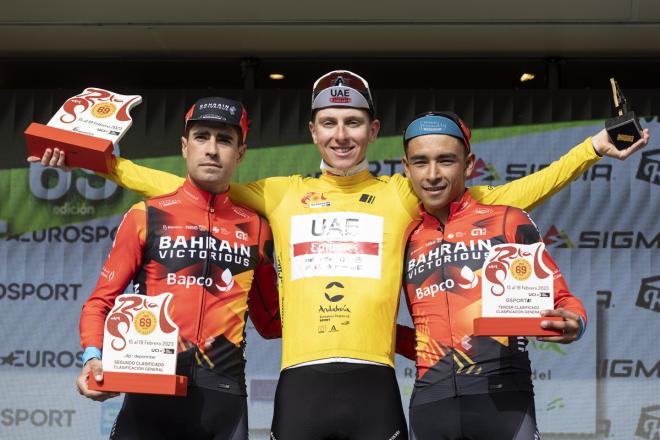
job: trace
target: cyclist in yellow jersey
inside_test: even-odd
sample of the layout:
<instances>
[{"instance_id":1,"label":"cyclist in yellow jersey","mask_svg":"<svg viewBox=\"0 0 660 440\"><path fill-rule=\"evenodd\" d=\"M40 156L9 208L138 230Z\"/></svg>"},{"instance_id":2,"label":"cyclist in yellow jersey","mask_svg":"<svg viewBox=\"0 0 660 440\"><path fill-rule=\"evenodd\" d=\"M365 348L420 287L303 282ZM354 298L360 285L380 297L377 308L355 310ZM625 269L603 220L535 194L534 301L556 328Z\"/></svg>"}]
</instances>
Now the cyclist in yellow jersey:
<instances>
[{"instance_id":1,"label":"cyclist in yellow jersey","mask_svg":"<svg viewBox=\"0 0 660 440\"><path fill-rule=\"evenodd\" d=\"M280 307L282 322L282 370L277 390L271 438L279 440L317 439L404 440L408 435L393 367L395 329L405 244L408 231L416 225L418 200L408 180L400 175L375 177L369 173L365 157L368 144L376 139L381 124L374 116L370 91L365 80L349 71L333 71L320 78L314 85L312 101L311 135L321 155L323 174L318 179L296 176L267 178L245 185L233 184L230 189L231 199L253 209L268 219L273 232L280 279ZM624 159L647 142L648 136L624 152L617 152L603 131L571 150L559 160L541 171L499 187L471 187L468 192L480 203L510 205L529 211L584 172L604 154ZM116 166L108 177L122 186L149 197L167 193L180 185L183 178L136 165L128 160L117 157ZM48 152L42 159L43 164L64 164L64 156Z\"/></svg>"}]
</instances>

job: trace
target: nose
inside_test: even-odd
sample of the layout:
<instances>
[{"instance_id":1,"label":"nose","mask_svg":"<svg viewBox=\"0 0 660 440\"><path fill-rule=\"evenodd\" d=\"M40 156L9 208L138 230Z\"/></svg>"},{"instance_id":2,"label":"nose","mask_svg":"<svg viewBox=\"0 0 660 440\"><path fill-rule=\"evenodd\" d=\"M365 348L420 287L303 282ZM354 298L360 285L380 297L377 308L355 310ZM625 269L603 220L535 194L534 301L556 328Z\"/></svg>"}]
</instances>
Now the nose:
<instances>
[{"instance_id":1,"label":"nose","mask_svg":"<svg viewBox=\"0 0 660 440\"><path fill-rule=\"evenodd\" d=\"M426 177L429 182L435 182L439 181L442 177L441 173L437 166L434 164L432 162L428 168L427 176Z\"/></svg>"},{"instance_id":2,"label":"nose","mask_svg":"<svg viewBox=\"0 0 660 440\"><path fill-rule=\"evenodd\" d=\"M215 136L211 136L211 137L208 142L207 141L204 145L204 151L205 155L212 157L217 157L218 153L216 145L217 144L217 140Z\"/></svg>"},{"instance_id":3,"label":"nose","mask_svg":"<svg viewBox=\"0 0 660 440\"><path fill-rule=\"evenodd\" d=\"M338 143L345 143L348 139L348 133L346 127L342 124L338 124L336 129L335 138Z\"/></svg>"}]
</instances>

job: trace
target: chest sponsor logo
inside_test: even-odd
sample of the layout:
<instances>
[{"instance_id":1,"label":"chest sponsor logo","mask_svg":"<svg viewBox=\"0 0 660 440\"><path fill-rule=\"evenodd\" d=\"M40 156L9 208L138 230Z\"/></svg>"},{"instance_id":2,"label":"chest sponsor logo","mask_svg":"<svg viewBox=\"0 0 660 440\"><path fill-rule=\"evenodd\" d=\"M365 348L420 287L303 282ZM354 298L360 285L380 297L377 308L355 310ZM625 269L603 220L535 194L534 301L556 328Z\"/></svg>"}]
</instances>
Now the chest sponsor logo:
<instances>
[{"instance_id":1,"label":"chest sponsor logo","mask_svg":"<svg viewBox=\"0 0 660 440\"><path fill-rule=\"evenodd\" d=\"M336 213L300 215L291 217L291 242L292 280L318 276L344 276L380 279L381 275L384 222L382 217L357 212L334 212Z\"/></svg>"},{"instance_id":2,"label":"chest sponsor logo","mask_svg":"<svg viewBox=\"0 0 660 440\"><path fill-rule=\"evenodd\" d=\"M167 199L169 200L160 201L158 202L161 207L166 207L174 205L181 204L181 200L179 199Z\"/></svg>"},{"instance_id":3,"label":"chest sponsor logo","mask_svg":"<svg viewBox=\"0 0 660 440\"><path fill-rule=\"evenodd\" d=\"M373 203L375 200L375 196L368 194L362 194L359 200L360 202L369 204L373 204Z\"/></svg>"},{"instance_id":4,"label":"chest sponsor logo","mask_svg":"<svg viewBox=\"0 0 660 440\"><path fill-rule=\"evenodd\" d=\"M220 292L224 292L228 291L233 287L234 283L233 273L229 269L225 269L222 273L220 280L214 282L213 278L200 276L198 277L187 275L178 275L175 273L168 273L166 280L168 285L181 285L186 287L187 289L194 286L210 288L213 286Z\"/></svg>"},{"instance_id":5,"label":"chest sponsor logo","mask_svg":"<svg viewBox=\"0 0 660 440\"><path fill-rule=\"evenodd\" d=\"M247 245L218 239L212 236L198 236L188 237L181 235L171 236L163 235L158 238L158 257L163 260L187 259L191 260L198 259L203 260L208 258L216 262L233 263L249 267L250 263L251 248Z\"/></svg>"},{"instance_id":6,"label":"chest sponsor logo","mask_svg":"<svg viewBox=\"0 0 660 440\"><path fill-rule=\"evenodd\" d=\"M327 199L323 193L315 192L310 192L301 198L301 202L305 207L310 208L320 208L330 206L331 202Z\"/></svg>"},{"instance_id":7,"label":"chest sponsor logo","mask_svg":"<svg viewBox=\"0 0 660 440\"><path fill-rule=\"evenodd\" d=\"M409 255L407 262L407 278L409 282L416 276L437 270L444 264L456 264L462 262L481 262L487 257L489 252L493 245L490 240L466 240L455 243L431 241L424 245L421 253L414 258ZM462 283L472 284L474 279L473 274L461 273L465 279Z\"/></svg>"}]
</instances>

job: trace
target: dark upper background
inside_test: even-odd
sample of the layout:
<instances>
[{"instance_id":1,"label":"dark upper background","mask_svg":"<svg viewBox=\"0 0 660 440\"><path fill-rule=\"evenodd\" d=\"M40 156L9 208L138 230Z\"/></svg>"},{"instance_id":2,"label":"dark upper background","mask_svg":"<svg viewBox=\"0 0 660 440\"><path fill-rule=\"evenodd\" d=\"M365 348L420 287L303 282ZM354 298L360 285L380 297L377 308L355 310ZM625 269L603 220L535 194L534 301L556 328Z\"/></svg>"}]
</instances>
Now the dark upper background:
<instances>
[{"instance_id":1,"label":"dark upper background","mask_svg":"<svg viewBox=\"0 0 660 440\"><path fill-rule=\"evenodd\" d=\"M452 3L427 0L364 2L340 0L330 2L257 0L231 3L212 0L190 0L185 3L153 0L108 2L23 0L3 3L0 21L0 139L4 153L0 168L23 166L25 148L21 133L31 120L45 123L64 100L91 85L123 93L139 93L145 101L133 111L134 125L122 143L126 157L177 154L183 114L196 98L216 94L243 99L254 122L249 141L252 148L310 142L306 127L311 86L316 76L336 68L348 68L366 77L374 91L378 115L383 121L383 135L399 134L411 116L428 109L453 109L462 115L473 128L608 117L611 113L609 77L616 77L638 114L657 115L660 104L660 3L656 0L557 0L550 2L467 0ZM535 73L534 81L520 82L521 73ZM270 73L282 73L286 77L278 82L269 78Z\"/></svg>"}]
</instances>

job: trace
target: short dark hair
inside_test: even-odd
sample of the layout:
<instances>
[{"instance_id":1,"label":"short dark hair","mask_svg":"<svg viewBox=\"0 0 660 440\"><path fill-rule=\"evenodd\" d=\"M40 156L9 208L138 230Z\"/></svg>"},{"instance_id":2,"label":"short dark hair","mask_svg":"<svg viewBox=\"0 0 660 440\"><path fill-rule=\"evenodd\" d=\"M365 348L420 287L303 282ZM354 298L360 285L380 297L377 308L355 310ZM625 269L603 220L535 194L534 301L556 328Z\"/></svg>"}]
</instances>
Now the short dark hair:
<instances>
[{"instance_id":1,"label":"short dark hair","mask_svg":"<svg viewBox=\"0 0 660 440\"><path fill-rule=\"evenodd\" d=\"M206 125L213 126L228 127L234 130L237 135L238 145L240 145L243 143L242 139L242 130L238 127L234 125L222 122L210 121L190 121L185 128L185 138L188 139L191 130L194 126L199 125Z\"/></svg>"}]
</instances>

